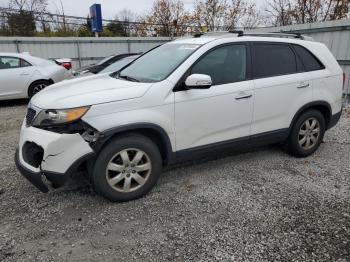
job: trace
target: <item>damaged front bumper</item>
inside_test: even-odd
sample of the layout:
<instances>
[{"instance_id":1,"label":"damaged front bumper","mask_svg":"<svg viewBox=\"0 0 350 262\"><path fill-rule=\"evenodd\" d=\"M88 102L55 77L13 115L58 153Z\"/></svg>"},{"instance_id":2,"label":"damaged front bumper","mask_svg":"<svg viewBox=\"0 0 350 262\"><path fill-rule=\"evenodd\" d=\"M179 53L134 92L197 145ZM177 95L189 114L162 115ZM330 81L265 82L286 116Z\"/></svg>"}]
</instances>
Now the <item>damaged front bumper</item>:
<instances>
[{"instance_id":1,"label":"damaged front bumper","mask_svg":"<svg viewBox=\"0 0 350 262\"><path fill-rule=\"evenodd\" d=\"M88 142L84 140L80 134L61 134L33 127L27 127L24 122L21 129L20 142L16 151L15 160L16 165L21 174L42 192L46 193L49 189L48 183L45 181L47 180L55 187L62 186L67 180L77 169L83 162L92 157L94 153Z\"/></svg>"}]
</instances>

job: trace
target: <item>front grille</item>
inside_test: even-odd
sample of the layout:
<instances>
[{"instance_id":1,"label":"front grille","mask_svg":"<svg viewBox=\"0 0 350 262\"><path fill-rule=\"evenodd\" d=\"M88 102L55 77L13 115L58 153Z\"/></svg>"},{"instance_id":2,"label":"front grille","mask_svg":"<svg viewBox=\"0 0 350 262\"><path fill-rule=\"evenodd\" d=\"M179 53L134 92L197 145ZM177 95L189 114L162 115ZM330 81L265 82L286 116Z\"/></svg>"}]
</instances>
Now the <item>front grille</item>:
<instances>
[{"instance_id":1,"label":"front grille","mask_svg":"<svg viewBox=\"0 0 350 262\"><path fill-rule=\"evenodd\" d=\"M32 124L36 114L36 111L34 109L30 108L28 108L26 116L26 122L27 126L33 125Z\"/></svg>"}]
</instances>

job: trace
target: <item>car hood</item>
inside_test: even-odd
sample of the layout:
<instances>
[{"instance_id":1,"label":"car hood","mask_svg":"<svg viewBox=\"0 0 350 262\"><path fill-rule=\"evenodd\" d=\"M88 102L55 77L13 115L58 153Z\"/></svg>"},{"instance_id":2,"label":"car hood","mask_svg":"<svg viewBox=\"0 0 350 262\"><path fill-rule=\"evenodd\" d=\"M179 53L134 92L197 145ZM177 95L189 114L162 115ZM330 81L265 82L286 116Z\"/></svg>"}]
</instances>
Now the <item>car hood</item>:
<instances>
[{"instance_id":1,"label":"car hood","mask_svg":"<svg viewBox=\"0 0 350 262\"><path fill-rule=\"evenodd\" d=\"M31 99L31 103L36 106L43 109L57 109L72 108L89 105L105 103L142 97L152 85L152 83L142 83L132 82L120 79L116 79L106 74L99 75L94 75L71 80L66 80L48 87L38 93Z\"/></svg>"}]
</instances>

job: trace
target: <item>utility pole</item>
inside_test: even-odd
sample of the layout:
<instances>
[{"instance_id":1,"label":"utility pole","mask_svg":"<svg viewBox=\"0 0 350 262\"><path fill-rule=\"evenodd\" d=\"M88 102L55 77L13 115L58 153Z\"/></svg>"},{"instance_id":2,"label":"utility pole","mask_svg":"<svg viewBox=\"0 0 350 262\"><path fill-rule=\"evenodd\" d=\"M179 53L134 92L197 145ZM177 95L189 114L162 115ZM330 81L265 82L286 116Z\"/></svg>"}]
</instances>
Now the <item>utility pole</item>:
<instances>
[{"instance_id":1,"label":"utility pole","mask_svg":"<svg viewBox=\"0 0 350 262\"><path fill-rule=\"evenodd\" d=\"M173 30L171 30L171 38L173 41L174 36L176 36L177 24L178 23L176 19L173 21Z\"/></svg>"}]
</instances>

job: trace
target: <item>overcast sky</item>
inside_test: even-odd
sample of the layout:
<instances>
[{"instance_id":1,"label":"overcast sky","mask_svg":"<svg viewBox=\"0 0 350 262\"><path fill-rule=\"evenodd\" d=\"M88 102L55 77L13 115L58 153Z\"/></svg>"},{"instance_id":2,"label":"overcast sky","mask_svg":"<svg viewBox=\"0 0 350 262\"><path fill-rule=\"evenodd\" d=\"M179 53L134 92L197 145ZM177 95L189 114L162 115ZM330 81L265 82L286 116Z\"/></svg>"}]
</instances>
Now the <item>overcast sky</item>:
<instances>
[{"instance_id":1,"label":"overcast sky","mask_svg":"<svg viewBox=\"0 0 350 262\"><path fill-rule=\"evenodd\" d=\"M103 18L108 19L112 18L122 9L126 8L136 13L141 15L146 13L152 6L153 0L91 0L62 0L66 14L67 15L81 16L85 17L89 12L89 6L95 3L98 3L102 5ZM60 5L60 0L48 0L49 4L48 10L54 13ZM185 5L187 9L191 9L195 0L184 0ZM0 7L7 7L9 0L0 0Z\"/></svg>"}]
</instances>

